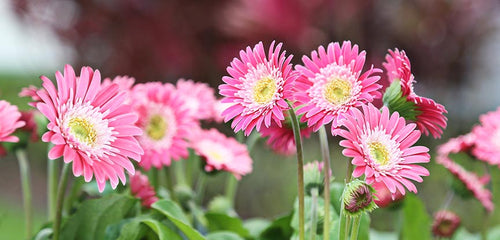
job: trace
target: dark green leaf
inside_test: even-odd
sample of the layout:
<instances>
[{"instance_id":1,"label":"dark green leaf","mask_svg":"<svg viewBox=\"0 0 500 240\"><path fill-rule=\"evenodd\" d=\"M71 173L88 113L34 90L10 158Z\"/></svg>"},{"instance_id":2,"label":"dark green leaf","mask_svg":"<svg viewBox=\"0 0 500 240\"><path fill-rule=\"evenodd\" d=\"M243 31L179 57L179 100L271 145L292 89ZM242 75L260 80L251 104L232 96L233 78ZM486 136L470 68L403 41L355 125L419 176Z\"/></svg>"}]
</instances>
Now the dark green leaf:
<instances>
[{"instance_id":1,"label":"dark green leaf","mask_svg":"<svg viewBox=\"0 0 500 240\"><path fill-rule=\"evenodd\" d=\"M270 226L265 229L262 233L260 237L261 240L289 240L291 237L293 233L293 229L290 224L292 218L292 214L291 213L288 215L276 218L271 224Z\"/></svg>"},{"instance_id":2,"label":"dark green leaf","mask_svg":"<svg viewBox=\"0 0 500 240\"><path fill-rule=\"evenodd\" d=\"M160 240L182 240L182 238L173 230L169 228L165 225L156 220L152 219L145 219L140 222L145 224L155 232L158 236Z\"/></svg>"},{"instance_id":3,"label":"dark green leaf","mask_svg":"<svg viewBox=\"0 0 500 240\"><path fill-rule=\"evenodd\" d=\"M269 220L257 218L253 218L255 219L249 219L245 221L244 221L243 225L245 229L246 228L250 234L251 237L256 238L267 228L271 225L271 222Z\"/></svg>"},{"instance_id":4,"label":"dark green leaf","mask_svg":"<svg viewBox=\"0 0 500 240\"><path fill-rule=\"evenodd\" d=\"M215 232L217 233L212 233L207 235L207 240L244 240L243 238L234 233L230 232Z\"/></svg>"},{"instance_id":5,"label":"dark green leaf","mask_svg":"<svg viewBox=\"0 0 500 240\"><path fill-rule=\"evenodd\" d=\"M157 210L164 215L171 221L185 234L188 239L193 240L205 240L205 238L189 224L189 222L187 218L180 208L175 202L168 200L160 200L153 204L152 208Z\"/></svg>"},{"instance_id":6,"label":"dark green leaf","mask_svg":"<svg viewBox=\"0 0 500 240\"><path fill-rule=\"evenodd\" d=\"M404 215L402 233L402 240L422 240L431 239L430 229L431 223L431 219L427 212L423 203L418 197L413 194L407 194L404 205L403 211Z\"/></svg>"},{"instance_id":7,"label":"dark green leaf","mask_svg":"<svg viewBox=\"0 0 500 240\"><path fill-rule=\"evenodd\" d=\"M335 210L338 214L340 211L341 200L344 188L344 184L342 184L338 182L333 182L330 187L330 200L332 205L335 209Z\"/></svg>"},{"instance_id":8,"label":"dark green leaf","mask_svg":"<svg viewBox=\"0 0 500 240\"><path fill-rule=\"evenodd\" d=\"M248 230L244 228L241 220L237 218L226 215L227 214L210 212L204 215L207 220L209 232L224 231L228 231L233 232L237 234L242 237L249 237L250 235Z\"/></svg>"}]
</instances>

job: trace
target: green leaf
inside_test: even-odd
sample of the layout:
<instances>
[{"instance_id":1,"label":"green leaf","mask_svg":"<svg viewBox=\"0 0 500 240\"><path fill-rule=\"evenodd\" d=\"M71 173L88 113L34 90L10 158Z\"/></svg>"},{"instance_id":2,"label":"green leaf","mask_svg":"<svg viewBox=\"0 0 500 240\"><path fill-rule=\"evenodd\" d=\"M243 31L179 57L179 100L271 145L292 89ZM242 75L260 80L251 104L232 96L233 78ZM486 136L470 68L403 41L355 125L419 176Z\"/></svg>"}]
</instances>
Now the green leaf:
<instances>
[{"instance_id":1,"label":"green leaf","mask_svg":"<svg viewBox=\"0 0 500 240\"><path fill-rule=\"evenodd\" d=\"M165 225L156 220L152 219L145 219L140 222L145 224L157 234L160 240L182 240L182 238L173 230L169 228Z\"/></svg>"},{"instance_id":2,"label":"green leaf","mask_svg":"<svg viewBox=\"0 0 500 240\"><path fill-rule=\"evenodd\" d=\"M242 221L238 218L232 217L222 213L216 213L210 212L205 214L205 218L207 219L209 232L224 231L228 231L233 232L237 234L242 237L249 237L250 235L249 231L243 227Z\"/></svg>"},{"instance_id":3,"label":"green leaf","mask_svg":"<svg viewBox=\"0 0 500 240\"><path fill-rule=\"evenodd\" d=\"M271 225L264 230L260 236L260 240L289 240L291 237L293 233L293 229L290 224L291 222L292 217L292 213L288 214L288 215L276 218L271 224Z\"/></svg>"},{"instance_id":4,"label":"green leaf","mask_svg":"<svg viewBox=\"0 0 500 240\"><path fill-rule=\"evenodd\" d=\"M190 225L188 219L182 211L180 207L175 202L168 200L160 200L153 204L151 208L155 209L166 216L173 223L185 234L188 239L193 240L206 240L203 236Z\"/></svg>"},{"instance_id":5,"label":"green leaf","mask_svg":"<svg viewBox=\"0 0 500 240\"><path fill-rule=\"evenodd\" d=\"M336 212L339 213L340 211L341 200L344 188L344 184L342 184L338 182L333 182L330 186L330 201Z\"/></svg>"},{"instance_id":6,"label":"green leaf","mask_svg":"<svg viewBox=\"0 0 500 240\"><path fill-rule=\"evenodd\" d=\"M370 232L370 239L373 240L397 240L398 238L398 237L397 233L393 232L384 232L378 231L371 229Z\"/></svg>"},{"instance_id":7,"label":"green leaf","mask_svg":"<svg viewBox=\"0 0 500 240\"><path fill-rule=\"evenodd\" d=\"M407 100L407 96L403 96L401 90L400 81L395 79L391 84L386 90L383 96L383 104L389 108L391 114L394 112L399 112L400 116L406 118L404 119L415 121L417 116L422 113L416 109L416 103Z\"/></svg>"},{"instance_id":8,"label":"green leaf","mask_svg":"<svg viewBox=\"0 0 500 240\"><path fill-rule=\"evenodd\" d=\"M137 200L128 196L115 194L111 194L102 198L90 200L83 202L77 210L66 222L63 226L61 233L61 239L105 239L105 230L110 225L118 222L125 217L125 216L134 205Z\"/></svg>"},{"instance_id":9,"label":"green leaf","mask_svg":"<svg viewBox=\"0 0 500 240\"><path fill-rule=\"evenodd\" d=\"M358 235L358 239L361 239L366 240L370 239L370 218L369 214L364 213L361 217L360 225Z\"/></svg>"},{"instance_id":10,"label":"green leaf","mask_svg":"<svg viewBox=\"0 0 500 240\"><path fill-rule=\"evenodd\" d=\"M249 219L245 221L244 221L243 225L245 229L246 228L250 234L251 237L256 238L265 230L271 225L271 222L270 221L266 219L255 218L253 219Z\"/></svg>"},{"instance_id":11,"label":"green leaf","mask_svg":"<svg viewBox=\"0 0 500 240\"><path fill-rule=\"evenodd\" d=\"M402 240L422 240L431 239L430 229L431 223L431 218L428 214L422 201L418 197L413 194L407 194L404 204L404 208L403 211L404 215L402 231Z\"/></svg>"},{"instance_id":12,"label":"green leaf","mask_svg":"<svg viewBox=\"0 0 500 240\"><path fill-rule=\"evenodd\" d=\"M455 233L452 238L454 240L480 240L481 238L480 234L470 233L463 227L459 227ZM493 240L497 240L498 238L496 239L490 239ZM489 238L488 240L490 240Z\"/></svg>"},{"instance_id":13,"label":"green leaf","mask_svg":"<svg viewBox=\"0 0 500 240\"><path fill-rule=\"evenodd\" d=\"M311 209L312 205L312 197L305 196L304 203L305 207L304 211L305 223L305 235L310 236L311 225L312 217L312 213ZM317 207L317 227L318 231L316 232L321 232L323 228L324 216L324 201L323 197L319 196L317 200L318 200ZM298 216L298 201L296 201L294 207L294 214L291 222L291 226L298 232L299 221ZM339 219L339 214L334 211L336 210L332 207L330 207L330 226L334 222Z\"/></svg>"},{"instance_id":14,"label":"green leaf","mask_svg":"<svg viewBox=\"0 0 500 240\"><path fill-rule=\"evenodd\" d=\"M487 239L490 240L496 240L500 239L500 226L496 226L496 227L490 230L487 235Z\"/></svg>"},{"instance_id":15,"label":"green leaf","mask_svg":"<svg viewBox=\"0 0 500 240\"><path fill-rule=\"evenodd\" d=\"M243 238L234 233L230 232L215 232L217 233L212 233L207 235L207 240L244 240Z\"/></svg>"}]
</instances>

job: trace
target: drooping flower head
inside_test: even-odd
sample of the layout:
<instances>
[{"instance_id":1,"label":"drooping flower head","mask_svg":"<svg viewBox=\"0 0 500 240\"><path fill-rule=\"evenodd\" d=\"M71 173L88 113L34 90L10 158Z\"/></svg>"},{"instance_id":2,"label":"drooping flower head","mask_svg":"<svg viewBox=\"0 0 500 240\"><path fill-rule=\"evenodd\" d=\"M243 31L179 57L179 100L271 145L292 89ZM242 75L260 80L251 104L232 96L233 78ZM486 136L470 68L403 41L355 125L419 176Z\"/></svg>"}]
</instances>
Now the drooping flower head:
<instances>
[{"instance_id":1,"label":"drooping flower head","mask_svg":"<svg viewBox=\"0 0 500 240\"><path fill-rule=\"evenodd\" d=\"M215 170L222 170L230 172L238 179L243 175L249 174L252 170L252 160L249 155L246 145L239 143L236 139L227 137L215 129L205 130L200 130L195 138L193 139L191 146L195 151L199 155L206 161L205 166L205 170L208 172Z\"/></svg>"},{"instance_id":2,"label":"drooping flower head","mask_svg":"<svg viewBox=\"0 0 500 240\"><path fill-rule=\"evenodd\" d=\"M189 115L194 119L205 120L212 118L213 110L214 106L216 102L214 91L208 84L204 83L198 83L191 80L179 79L176 84L177 91L183 100Z\"/></svg>"},{"instance_id":3,"label":"drooping flower head","mask_svg":"<svg viewBox=\"0 0 500 240\"><path fill-rule=\"evenodd\" d=\"M8 102L4 100L0 100L0 142L18 142L19 138L15 136L12 136L15 130L25 125L25 122L20 120L22 114L18 110L17 106L12 105Z\"/></svg>"},{"instance_id":4,"label":"drooping flower head","mask_svg":"<svg viewBox=\"0 0 500 240\"><path fill-rule=\"evenodd\" d=\"M461 221L459 216L453 212L446 210L440 210L434 214L434 220L432 226L432 231L434 236L441 237L449 238L452 237L456 230L460 225Z\"/></svg>"},{"instance_id":5,"label":"drooping flower head","mask_svg":"<svg viewBox=\"0 0 500 240\"><path fill-rule=\"evenodd\" d=\"M120 180L124 183L126 182L125 169L132 175L136 171L129 157L140 162L143 151L134 137L142 134L141 130L134 125L138 115L132 113L129 106L122 104L125 98L125 93L119 91L118 85L112 84L104 88L101 87L101 76L98 70L94 71L89 67L83 67L78 78L71 66L65 65L64 74L58 71L55 75L57 82L56 86L45 76L41 77L44 89L38 91L37 93L41 100L37 105L38 110L48 118L49 122L47 126L48 130L42 137L43 142L51 142L55 145L49 152L49 159L55 159L63 156L65 164L72 162L73 175L78 176L83 175L87 183L95 176L99 190L104 191L105 183L109 178L112 187L115 188Z\"/></svg>"},{"instance_id":6,"label":"drooping flower head","mask_svg":"<svg viewBox=\"0 0 500 240\"><path fill-rule=\"evenodd\" d=\"M479 117L481 125L475 126L472 131L475 136L475 145L472 150L472 154L481 160L488 162L489 164L496 165L500 168L500 107L496 111L492 111Z\"/></svg>"},{"instance_id":7,"label":"drooping flower head","mask_svg":"<svg viewBox=\"0 0 500 240\"><path fill-rule=\"evenodd\" d=\"M246 51L240 50L240 59L234 58L227 70L230 76L226 76L221 79L226 83L219 86L220 94L225 97L221 102L232 103L222 114L225 122L233 118L232 127L236 133L242 129L247 136L255 127L259 132L263 124L269 128L273 120L279 127L284 119L283 111L289 108L285 99L291 99L294 82L298 75L292 69L291 61L292 55L286 57L285 51L281 52L282 43L275 45L272 41L267 57L262 42L260 42L252 49L247 46Z\"/></svg>"},{"instance_id":8,"label":"drooping flower head","mask_svg":"<svg viewBox=\"0 0 500 240\"><path fill-rule=\"evenodd\" d=\"M153 166L157 168L170 165L172 159L177 160L188 157L188 144L187 140L190 130L194 123L187 111L183 106L182 99L176 92L175 88L171 83L150 82L152 83L138 84L132 89L132 96L131 96L133 107L139 116L137 126L143 130L144 134L138 137L139 142L144 149L143 161L141 161L140 166L148 170Z\"/></svg>"},{"instance_id":9,"label":"drooping flower head","mask_svg":"<svg viewBox=\"0 0 500 240\"><path fill-rule=\"evenodd\" d=\"M326 49L322 46L311 53L311 58L303 55L302 59L304 66L299 65L295 67L301 75L296 82L296 91L295 95L298 105L305 105L297 111L297 114L304 114L300 121L305 122L316 131L322 126L332 122L332 133L340 126L339 122L350 109L358 107L363 103L372 102L375 98L379 98L382 95L378 91L381 85L375 83L381 78L372 74L381 72L381 70L373 67L364 73L362 71L365 61L366 55L366 51L358 52L358 45L351 46L350 41L345 41L341 46L337 43L330 43Z\"/></svg>"},{"instance_id":10,"label":"drooping flower head","mask_svg":"<svg viewBox=\"0 0 500 240\"><path fill-rule=\"evenodd\" d=\"M403 98L412 105L409 110L401 111L394 105L403 106L407 106L402 104L392 104L390 103L400 99L388 99L386 103L386 96L384 96L384 101L391 109L391 111L400 111L401 115L417 124L419 130L423 132L427 137L430 133L435 138L439 138L442 134L447 125L447 118L443 114L448 112L443 105L437 103L431 99L419 96L413 90L414 77L411 73L411 67L410 62L405 52L397 49L393 51L389 49L389 54L386 55L386 61L383 65L387 72L389 82L392 83L396 81L399 81L401 88L401 95L395 96L397 98ZM406 114L407 111L411 112L410 114Z\"/></svg>"},{"instance_id":11,"label":"drooping flower head","mask_svg":"<svg viewBox=\"0 0 500 240\"><path fill-rule=\"evenodd\" d=\"M150 208L152 204L159 200L157 196L156 198L156 193L153 187L151 186L147 176L142 174L141 172L137 171L134 175L130 175L130 188L132 195L142 200L141 201L142 205L148 208Z\"/></svg>"},{"instance_id":12,"label":"drooping flower head","mask_svg":"<svg viewBox=\"0 0 500 240\"><path fill-rule=\"evenodd\" d=\"M470 149L475 145L476 141L476 136L472 133L467 133L469 134L459 136L455 138L450 138L446 143L442 144L437 147L437 151L438 155L444 156L448 156L450 153L469 152Z\"/></svg>"},{"instance_id":13,"label":"drooping flower head","mask_svg":"<svg viewBox=\"0 0 500 240\"><path fill-rule=\"evenodd\" d=\"M405 187L412 192L417 192L417 187L408 179L420 182L424 180L420 177L429 175L428 169L416 164L429 162L430 156L428 153L428 148L421 146L413 146L421 136L420 131L415 130L416 126L414 123L406 124L405 119L399 116L397 112L390 115L388 108L384 106L381 111L371 104L362 106L363 112L356 108L352 110L352 114L346 116L343 124L346 128L338 131L339 135L346 139L340 142L341 146L345 147L342 153L346 156L353 158L352 164L356 166L353 172L353 177L359 177L364 174L368 184L372 184L376 182L383 182L394 196L398 191L404 195L405 193Z\"/></svg>"}]
</instances>

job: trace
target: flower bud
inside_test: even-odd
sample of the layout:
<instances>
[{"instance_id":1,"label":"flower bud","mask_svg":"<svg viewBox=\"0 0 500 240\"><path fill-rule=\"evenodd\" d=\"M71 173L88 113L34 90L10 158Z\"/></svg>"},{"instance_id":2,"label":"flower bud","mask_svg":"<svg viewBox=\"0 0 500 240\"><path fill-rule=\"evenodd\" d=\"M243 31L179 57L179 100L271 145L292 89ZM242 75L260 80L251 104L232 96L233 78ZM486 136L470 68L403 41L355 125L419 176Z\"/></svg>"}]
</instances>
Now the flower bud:
<instances>
[{"instance_id":1,"label":"flower bud","mask_svg":"<svg viewBox=\"0 0 500 240\"><path fill-rule=\"evenodd\" d=\"M310 196L311 194L311 190L315 188L318 190L318 195L322 195L321 194L324 189L324 177L323 162L314 161L308 163L304 165L304 182L305 190L306 194ZM331 175L331 169L330 172L330 177Z\"/></svg>"},{"instance_id":2,"label":"flower bud","mask_svg":"<svg viewBox=\"0 0 500 240\"><path fill-rule=\"evenodd\" d=\"M343 201L344 213L348 215L353 217L361 215L364 212L370 212L378 207L377 206L374 201L374 195L375 191L372 186L368 185L363 181L357 179L347 184L343 194Z\"/></svg>"},{"instance_id":3,"label":"flower bud","mask_svg":"<svg viewBox=\"0 0 500 240\"><path fill-rule=\"evenodd\" d=\"M444 210L443 210L436 212L434 215L434 220L432 226L432 231L434 235L435 236L440 237L444 237L448 238L452 236L456 230L460 225L461 221L458 215L450 211Z\"/></svg>"}]
</instances>

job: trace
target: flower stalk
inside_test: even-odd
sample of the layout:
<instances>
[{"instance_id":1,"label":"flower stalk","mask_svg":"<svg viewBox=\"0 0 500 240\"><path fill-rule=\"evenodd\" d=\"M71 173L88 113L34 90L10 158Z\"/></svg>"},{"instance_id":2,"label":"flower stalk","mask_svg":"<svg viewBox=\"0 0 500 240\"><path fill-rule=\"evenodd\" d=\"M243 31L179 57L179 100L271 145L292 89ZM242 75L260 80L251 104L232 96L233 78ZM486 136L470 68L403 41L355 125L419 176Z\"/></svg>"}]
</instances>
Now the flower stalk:
<instances>
[{"instance_id":1,"label":"flower stalk","mask_svg":"<svg viewBox=\"0 0 500 240\"><path fill-rule=\"evenodd\" d=\"M68 172L70 168L70 164L64 164L63 168L61 172L61 175L57 191L57 204L55 210L55 215L54 213L55 218L53 228L53 240L59 240L60 231L62 216L63 205L65 193L68 177Z\"/></svg>"},{"instance_id":2,"label":"flower stalk","mask_svg":"<svg viewBox=\"0 0 500 240\"><path fill-rule=\"evenodd\" d=\"M311 209L311 221L310 240L314 240L316 239L317 231L317 226L318 210L317 212L318 204L318 190L317 188L313 188L311 191L312 202ZM326 213L325 216L326 218Z\"/></svg>"},{"instance_id":3,"label":"flower stalk","mask_svg":"<svg viewBox=\"0 0 500 240\"><path fill-rule=\"evenodd\" d=\"M330 239L329 235L330 231L330 186L330 157L328 145L328 140L325 128L323 125L319 130L319 134L321 150L323 160L324 164L323 168L324 172L324 212L323 239L328 240Z\"/></svg>"},{"instance_id":4,"label":"flower stalk","mask_svg":"<svg viewBox=\"0 0 500 240\"><path fill-rule=\"evenodd\" d=\"M358 239L358 235L360 223L362 216L363 215L358 215L360 216L355 217L353 223L351 235L350 239L352 240L356 240Z\"/></svg>"},{"instance_id":5,"label":"flower stalk","mask_svg":"<svg viewBox=\"0 0 500 240\"><path fill-rule=\"evenodd\" d=\"M48 174L47 183L47 192L48 214L49 212L48 219L50 221L54 221L55 215L57 192L57 191L58 170L59 170L58 162L54 160L48 159L47 160L47 176ZM50 150L54 145L51 143L48 144L48 149Z\"/></svg>"},{"instance_id":6,"label":"flower stalk","mask_svg":"<svg viewBox=\"0 0 500 240\"><path fill-rule=\"evenodd\" d=\"M26 155L26 151L23 149L18 149L15 153L19 163L21 182L23 194L23 202L25 217L25 237L29 239L32 234L32 222L33 218L32 211L33 213L32 203L31 184L29 163Z\"/></svg>"}]
</instances>

